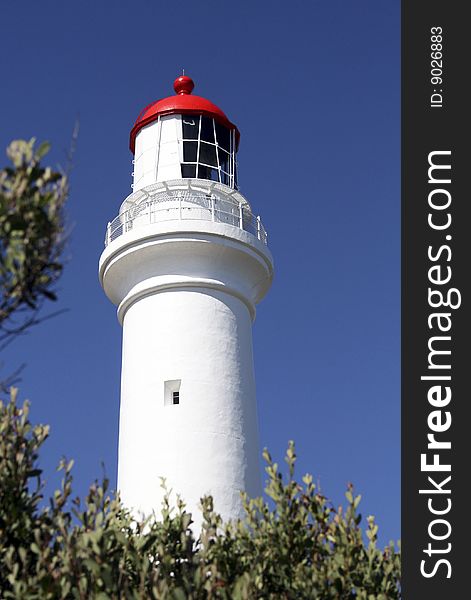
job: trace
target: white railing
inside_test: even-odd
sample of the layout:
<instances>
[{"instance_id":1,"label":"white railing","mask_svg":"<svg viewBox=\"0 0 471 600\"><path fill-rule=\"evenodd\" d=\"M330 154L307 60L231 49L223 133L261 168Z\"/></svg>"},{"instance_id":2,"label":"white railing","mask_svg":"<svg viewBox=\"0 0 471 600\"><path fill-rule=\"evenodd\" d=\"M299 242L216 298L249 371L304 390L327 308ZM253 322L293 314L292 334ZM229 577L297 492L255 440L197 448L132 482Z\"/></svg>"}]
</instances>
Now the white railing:
<instances>
[{"instance_id":1,"label":"white railing","mask_svg":"<svg viewBox=\"0 0 471 600\"><path fill-rule=\"evenodd\" d=\"M130 196L122 208L129 206L108 224L106 233L105 246L120 236L134 229L165 221L184 220L202 220L231 225L239 228L252 234L263 243L267 245L267 233L259 217L253 215L247 202L238 192L235 198L233 194L226 194L218 190L200 190L191 188L181 189L170 189L167 185L164 189L160 186L155 190L142 190Z\"/></svg>"}]
</instances>

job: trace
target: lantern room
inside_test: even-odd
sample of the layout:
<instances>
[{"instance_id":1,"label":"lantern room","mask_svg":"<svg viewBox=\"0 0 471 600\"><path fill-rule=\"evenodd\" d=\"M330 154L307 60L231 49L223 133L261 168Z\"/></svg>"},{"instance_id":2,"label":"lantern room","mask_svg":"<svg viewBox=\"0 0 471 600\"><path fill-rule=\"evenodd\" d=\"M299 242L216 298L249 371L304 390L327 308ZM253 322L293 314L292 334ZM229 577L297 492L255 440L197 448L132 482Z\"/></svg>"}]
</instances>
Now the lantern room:
<instances>
[{"instance_id":1,"label":"lantern room","mask_svg":"<svg viewBox=\"0 0 471 600\"><path fill-rule=\"evenodd\" d=\"M173 84L176 95L154 102L143 109L137 119L130 136L130 148L134 155L133 190L137 191L153 183L179 179L192 178L209 180L224 184L233 189L238 189L236 154L239 142L239 132L237 128L218 107L208 100L192 94L194 84L192 79L184 75L177 78Z\"/></svg>"}]
</instances>

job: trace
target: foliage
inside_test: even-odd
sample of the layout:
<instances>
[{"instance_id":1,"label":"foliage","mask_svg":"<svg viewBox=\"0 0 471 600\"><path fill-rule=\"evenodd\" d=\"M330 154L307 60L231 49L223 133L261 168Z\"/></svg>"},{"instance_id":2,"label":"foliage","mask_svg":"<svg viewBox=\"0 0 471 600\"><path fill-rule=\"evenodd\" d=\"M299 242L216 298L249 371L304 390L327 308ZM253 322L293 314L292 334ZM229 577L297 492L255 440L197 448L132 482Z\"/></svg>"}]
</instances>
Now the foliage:
<instances>
[{"instance_id":1,"label":"foliage","mask_svg":"<svg viewBox=\"0 0 471 600\"><path fill-rule=\"evenodd\" d=\"M265 451L268 478L266 499L244 499L245 519L225 525L214 509L211 497L202 498L203 528L196 539L192 519L181 500L173 508L167 495L160 517L139 521L108 490L108 480L92 485L84 501L72 497L72 462L62 461L58 468L64 472L62 487L45 503L43 474L38 465L40 448L48 436L48 427L30 423L28 402L18 406L16 390L12 389L9 402L0 403L0 598L23 600L147 599L198 600L306 599L333 600L394 600L400 597L399 577L400 569L399 554L392 543L382 551L377 548L377 524L369 516L365 542L357 510L360 498L348 487L346 508L335 509L306 474L301 485L293 479L296 456L292 442L287 449L288 481L284 481L277 465ZM35 149L33 140L12 142L7 152L14 166L0 170L0 343L37 322L37 313L45 299L55 300L54 285L62 272L61 253L63 246L63 207L67 194L67 177L39 164L49 148L46 143Z\"/></svg>"},{"instance_id":2,"label":"foliage","mask_svg":"<svg viewBox=\"0 0 471 600\"><path fill-rule=\"evenodd\" d=\"M62 599L224 599L228 600L283 599L389 600L399 598L399 555L393 544L381 552L376 545L378 528L372 517L368 518L365 544L357 510L360 498L348 487L346 508L335 508L317 489L307 474L300 485L294 480L295 452L292 442L287 449L288 480L284 481L278 466L265 451L268 479L266 493L271 500L244 498L246 516L243 521L225 525L213 509L211 497L202 499L204 523L200 538L196 539L191 528L191 517L180 500L174 510L166 499L161 518L138 522L108 491L108 481L92 485L84 502L72 498L72 462L61 461L64 476L62 485L44 509L42 472L38 467L39 451L48 434L48 428L30 424L27 402L20 407L13 389L10 401L0 405L0 597L25 600Z\"/></svg>"},{"instance_id":3,"label":"foliage","mask_svg":"<svg viewBox=\"0 0 471 600\"><path fill-rule=\"evenodd\" d=\"M55 300L54 286L63 269L60 258L64 243L63 206L68 192L66 175L41 165L40 160L49 152L49 143L43 143L35 148L35 138L28 141L21 140L13 141L7 149L7 154L13 166L0 169L0 341L8 340L37 321L37 314L44 300Z\"/></svg>"}]
</instances>

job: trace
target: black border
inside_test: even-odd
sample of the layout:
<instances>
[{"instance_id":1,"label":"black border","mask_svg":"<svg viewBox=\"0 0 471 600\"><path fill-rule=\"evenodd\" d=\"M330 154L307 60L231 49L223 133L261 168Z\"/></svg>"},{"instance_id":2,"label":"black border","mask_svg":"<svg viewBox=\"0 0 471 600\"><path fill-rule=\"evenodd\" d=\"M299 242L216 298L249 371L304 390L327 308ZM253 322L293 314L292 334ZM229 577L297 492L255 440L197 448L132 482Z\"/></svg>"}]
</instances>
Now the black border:
<instances>
[{"instance_id":1,"label":"black border","mask_svg":"<svg viewBox=\"0 0 471 600\"><path fill-rule=\"evenodd\" d=\"M466 91L469 86L471 26L465 15L466 2L426 0L414 2L403 0L402 5L402 535L403 566L402 591L404 600L451 600L468 597L469 589L465 581L470 553L467 541L471 529L465 510L471 495L471 431L471 421L467 417L471 395L467 376L471 371L469 300L470 296L471 228L471 210L471 153L468 146L471 142L469 107L471 100ZM439 375L451 374L452 399L448 408L452 417L452 427L441 437L451 441L451 449L441 452L441 462L451 462L451 510L446 516L452 528L450 536L441 546L452 543L451 552L430 558L423 551L429 542L428 525L435 518L427 508L428 496L419 494L419 489L432 487L426 479L434 474L421 472L419 455L427 451L428 415L433 408L427 401L427 391L432 383L421 381L421 375L428 375L428 341L432 334L427 323L428 314L434 310L428 307L428 270L432 264L427 255L428 245L436 248L445 243L445 232L431 230L427 222L429 210L428 197L431 188L427 174L429 153L436 150L451 150L451 183L448 187L452 195L452 223L450 227L452 256L451 262L441 261L452 268L452 286L460 290L462 298L461 308L452 311L451 346L451 372L435 371ZM443 27L443 103L441 108L431 107L431 27ZM449 559L451 566L451 578L447 578L448 569L444 564L439 567L435 576L426 579L420 572L421 560L428 559L426 570L439 558ZM437 481L443 480L444 473L437 473Z\"/></svg>"}]
</instances>

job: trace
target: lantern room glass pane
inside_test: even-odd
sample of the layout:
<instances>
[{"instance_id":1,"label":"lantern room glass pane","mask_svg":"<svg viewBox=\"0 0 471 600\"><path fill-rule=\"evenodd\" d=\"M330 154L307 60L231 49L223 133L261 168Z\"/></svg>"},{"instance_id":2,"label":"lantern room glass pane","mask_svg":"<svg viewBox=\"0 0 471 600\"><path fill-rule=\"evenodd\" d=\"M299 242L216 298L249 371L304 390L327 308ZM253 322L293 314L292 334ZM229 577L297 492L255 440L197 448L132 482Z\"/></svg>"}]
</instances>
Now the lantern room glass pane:
<instances>
[{"instance_id":1,"label":"lantern room glass pane","mask_svg":"<svg viewBox=\"0 0 471 600\"><path fill-rule=\"evenodd\" d=\"M204 165L199 164L198 167L198 173L197 177L199 178L206 179L214 181L219 182L219 173L217 169L216 168L212 168Z\"/></svg>"},{"instance_id":2,"label":"lantern room glass pane","mask_svg":"<svg viewBox=\"0 0 471 600\"><path fill-rule=\"evenodd\" d=\"M224 171L229 172L229 161L230 157L228 153L223 150L221 149L223 148L218 147L218 152L219 164L220 168Z\"/></svg>"},{"instance_id":3,"label":"lantern room glass pane","mask_svg":"<svg viewBox=\"0 0 471 600\"><path fill-rule=\"evenodd\" d=\"M185 178L196 178L196 165L182 164L181 169L182 167L182 177Z\"/></svg>"},{"instance_id":4,"label":"lantern room glass pane","mask_svg":"<svg viewBox=\"0 0 471 600\"><path fill-rule=\"evenodd\" d=\"M208 117L202 116L201 119L201 132L200 137L201 141L205 141L215 144L214 134L214 130L213 119Z\"/></svg>"},{"instance_id":5,"label":"lantern room glass pane","mask_svg":"<svg viewBox=\"0 0 471 600\"><path fill-rule=\"evenodd\" d=\"M216 134L217 144L228 152L230 151L230 130L216 122L215 124Z\"/></svg>"},{"instance_id":6,"label":"lantern room glass pane","mask_svg":"<svg viewBox=\"0 0 471 600\"><path fill-rule=\"evenodd\" d=\"M200 142L200 149L198 162L201 163L212 166L217 167L216 147L213 145L204 142Z\"/></svg>"},{"instance_id":7,"label":"lantern room glass pane","mask_svg":"<svg viewBox=\"0 0 471 600\"><path fill-rule=\"evenodd\" d=\"M197 140L198 138L199 126L199 122L200 116L183 115L182 117L183 135L183 139L193 139Z\"/></svg>"},{"instance_id":8,"label":"lantern room glass pane","mask_svg":"<svg viewBox=\"0 0 471 600\"><path fill-rule=\"evenodd\" d=\"M197 155L198 143L196 140L195 142L189 141L183 141L183 158L184 162L197 162Z\"/></svg>"},{"instance_id":9,"label":"lantern room glass pane","mask_svg":"<svg viewBox=\"0 0 471 600\"><path fill-rule=\"evenodd\" d=\"M237 182L233 172L235 160L234 151L234 142L235 136L233 131L218 123L214 119L201 115L188 115L182 114L182 120L183 158L181 167L183 178L200 178L223 183L237 190Z\"/></svg>"}]
</instances>

